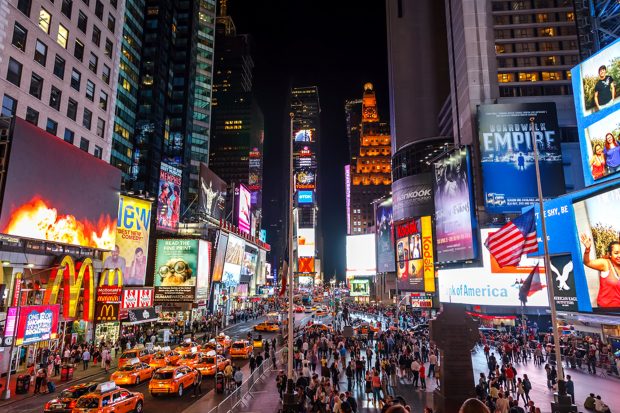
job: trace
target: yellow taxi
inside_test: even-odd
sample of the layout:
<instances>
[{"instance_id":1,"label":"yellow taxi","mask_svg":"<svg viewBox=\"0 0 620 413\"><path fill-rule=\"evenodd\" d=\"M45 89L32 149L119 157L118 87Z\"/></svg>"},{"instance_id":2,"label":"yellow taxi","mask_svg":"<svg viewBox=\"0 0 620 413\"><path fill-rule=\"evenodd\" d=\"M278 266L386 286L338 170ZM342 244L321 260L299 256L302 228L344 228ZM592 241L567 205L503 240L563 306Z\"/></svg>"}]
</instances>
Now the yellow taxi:
<instances>
[{"instance_id":1,"label":"yellow taxi","mask_svg":"<svg viewBox=\"0 0 620 413\"><path fill-rule=\"evenodd\" d=\"M183 354L180 358L177 363L177 365L182 366L192 366L199 358L200 352L199 354L196 348L192 348L192 351L188 353Z\"/></svg>"},{"instance_id":2,"label":"yellow taxi","mask_svg":"<svg viewBox=\"0 0 620 413\"><path fill-rule=\"evenodd\" d=\"M193 367L199 371L203 376L211 376L215 375L216 371L216 364L218 372L223 372L226 366L230 364L230 360L220 355L216 355L215 352L210 352L207 354L202 354Z\"/></svg>"},{"instance_id":3,"label":"yellow taxi","mask_svg":"<svg viewBox=\"0 0 620 413\"><path fill-rule=\"evenodd\" d=\"M149 363L149 365L155 369L163 367L169 365L176 365L180 357L180 354L176 352L171 350L168 348L154 353Z\"/></svg>"},{"instance_id":4,"label":"yellow taxi","mask_svg":"<svg viewBox=\"0 0 620 413\"><path fill-rule=\"evenodd\" d=\"M278 323L276 322L262 322L254 326L254 330L257 331L274 332L278 332L280 328Z\"/></svg>"},{"instance_id":5,"label":"yellow taxi","mask_svg":"<svg viewBox=\"0 0 620 413\"><path fill-rule=\"evenodd\" d=\"M73 386L61 391L56 398L52 399L44 405L44 413L71 413L77 402L77 399L83 395L95 391L98 383L94 382L88 382Z\"/></svg>"},{"instance_id":6,"label":"yellow taxi","mask_svg":"<svg viewBox=\"0 0 620 413\"><path fill-rule=\"evenodd\" d=\"M230 348L232 341L230 337L222 333L221 333L217 335L215 339L217 343L221 345L226 349Z\"/></svg>"},{"instance_id":7,"label":"yellow taxi","mask_svg":"<svg viewBox=\"0 0 620 413\"><path fill-rule=\"evenodd\" d=\"M178 367L169 366L157 370L153 375L148 387L152 396L156 397L161 394L176 394L180 397L183 395L184 389L194 385L198 382L198 371L186 366L176 366Z\"/></svg>"},{"instance_id":8,"label":"yellow taxi","mask_svg":"<svg viewBox=\"0 0 620 413\"><path fill-rule=\"evenodd\" d=\"M124 365L129 363L132 359L138 358L141 362L148 363L151 361L152 353L143 347L136 346L134 349L126 350L123 352L119 358L118 365L120 367Z\"/></svg>"},{"instance_id":9,"label":"yellow taxi","mask_svg":"<svg viewBox=\"0 0 620 413\"><path fill-rule=\"evenodd\" d=\"M317 317L323 317L329 315L329 313L328 311L323 309L320 309L315 313Z\"/></svg>"},{"instance_id":10,"label":"yellow taxi","mask_svg":"<svg viewBox=\"0 0 620 413\"><path fill-rule=\"evenodd\" d=\"M195 342L193 342L188 339L177 347L176 346L175 351L181 355L191 352L193 348L196 348L197 350L201 350L201 345Z\"/></svg>"},{"instance_id":11,"label":"yellow taxi","mask_svg":"<svg viewBox=\"0 0 620 413\"><path fill-rule=\"evenodd\" d=\"M202 349L204 352L215 351L219 354L223 354L225 353L225 349L222 345L218 343L213 339L211 339L207 344L206 342Z\"/></svg>"},{"instance_id":12,"label":"yellow taxi","mask_svg":"<svg viewBox=\"0 0 620 413\"><path fill-rule=\"evenodd\" d=\"M133 392L116 386L115 382L105 382L99 384L95 390L80 397L72 410L72 413L130 413L128 412L143 413L144 397L142 393L138 392Z\"/></svg>"},{"instance_id":13,"label":"yellow taxi","mask_svg":"<svg viewBox=\"0 0 620 413\"><path fill-rule=\"evenodd\" d=\"M141 362L137 357L128 363L118 368L116 372L113 373L110 378L116 385L126 385L131 384L138 385L141 381L149 380L152 376L155 369L148 364Z\"/></svg>"},{"instance_id":14,"label":"yellow taxi","mask_svg":"<svg viewBox=\"0 0 620 413\"><path fill-rule=\"evenodd\" d=\"M380 328L371 324L367 323L364 323L359 326L355 328L355 332L359 334L368 334L371 330L374 334L375 333L380 331Z\"/></svg>"},{"instance_id":15,"label":"yellow taxi","mask_svg":"<svg viewBox=\"0 0 620 413\"><path fill-rule=\"evenodd\" d=\"M246 340L238 340L233 343L230 349L230 358L240 357L245 358L249 358L253 351L253 346Z\"/></svg>"}]
</instances>

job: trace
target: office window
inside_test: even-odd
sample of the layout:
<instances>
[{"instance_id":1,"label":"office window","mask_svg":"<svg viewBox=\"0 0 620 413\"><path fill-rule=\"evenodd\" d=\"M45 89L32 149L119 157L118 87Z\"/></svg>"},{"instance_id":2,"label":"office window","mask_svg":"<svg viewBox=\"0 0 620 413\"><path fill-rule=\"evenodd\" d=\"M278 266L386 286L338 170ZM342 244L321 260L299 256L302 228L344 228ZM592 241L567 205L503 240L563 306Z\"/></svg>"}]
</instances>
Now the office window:
<instances>
[{"instance_id":1,"label":"office window","mask_svg":"<svg viewBox=\"0 0 620 413\"><path fill-rule=\"evenodd\" d=\"M90 0L82 0L82 2L88 6L89 6L90 2Z\"/></svg>"},{"instance_id":2,"label":"office window","mask_svg":"<svg viewBox=\"0 0 620 413\"><path fill-rule=\"evenodd\" d=\"M71 87L78 91L80 90L81 82L81 73L74 68L73 70L72 68L71 81Z\"/></svg>"},{"instance_id":3,"label":"office window","mask_svg":"<svg viewBox=\"0 0 620 413\"><path fill-rule=\"evenodd\" d=\"M49 34L51 23L51 21L52 15L43 8L41 8L39 18L39 23L38 21L39 26L45 33Z\"/></svg>"},{"instance_id":4,"label":"office window","mask_svg":"<svg viewBox=\"0 0 620 413\"><path fill-rule=\"evenodd\" d=\"M8 95L5 94L3 97L2 106L1 113L0 111L0 116L8 116L6 117L14 116L16 112L17 104L17 100Z\"/></svg>"},{"instance_id":5,"label":"office window","mask_svg":"<svg viewBox=\"0 0 620 413\"><path fill-rule=\"evenodd\" d=\"M34 60L43 66L47 65L46 64L47 50L47 45L37 39L35 49Z\"/></svg>"},{"instance_id":6,"label":"office window","mask_svg":"<svg viewBox=\"0 0 620 413\"><path fill-rule=\"evenodd\" d=\"M76 121L78 104L78 103L74 100L70 98L68 100L67 113L67 117L68 117L74 121Z\"/></svg>"},{"instance_id":7,"label":"office window","mask_svg":"<svg viewBox=\"0 0 620 413\"><path fill-rule=\"evenodd\" d=\"M28 31L19 23L15 22L14 27L12 39L12 44L20 50L25 52Z\"/></svg>"},{"instance_id":8,"label":"office window","mask_svg":"<svg viewBox=\"0 0 620 413\"><path fill-rule=\"evenodd\" d=\"M86 128L90 130L90 129L92 125L92 112L89 110L85 108L84 109L83 114L82 125Z\"/></svg>"},{"instance_id":9,"label":"office window","mask_svg":"<svg viewBox=\"0 0 620 413\"><path fill-rule=\"evenodd\" d=\"M19 87L21 83L21 78L23 65L19 62L13 58L9 58L9 60L6 79L10 82L14 84Z\"/></svg>"},{"instance_id":10,"label":"office window","mask_svg":"<svg viewBox=\"0 0 620 413\"><path fill-rule=\"evenodd\" d=\"M102 20L104 11L104 7L103 3L99 0L97 0L95 6L95 15L101 20Z\"/></svg>"},{"instance_id":11,"label":"office window","mask_svg":"<svg viewBox=\"0 0 620 413\"><path fill-rule=\"evenodd\" d=\"M72 8L73 0L62 0L61 9L61 11L67 18L71 19L72 13Z\"/></svg>"},{"instance_id":12,"label":"office window","mask_svg":"<svg viewBox=\"0 0 620 413\"><path fill-rule=\"evenodd\" d=\"M110 69L107 65L103 65L102 74L102 78L108 85L110 81Z\"/></svg>"},{"instance_id":13,"label":"office window","mask_svg":"<svg viewBox=\"0 0 620 413\"><path fill-rule=\"evenodd\" d=\"M87 80L86 87L86 98L90 100L90 101L94 101L95 89L95 85L93 81Z\"/></svg>"},{"instance_id":14,"label":"office window","mask_svg":"<svg viewBox=\"0 0 620 413\"><path fill-rule=\"evenodd\" d=\"M81 137L80 144L80 149L82 149L84 151L88 152L89 148L89 140L83 137Z\"/></svg>"},{"instance_id":15,"label":"office window","mask_svg":"<svg viewBox=\"0 0 620 413\"><path fill-rule=\"evenodd\" d=\"M74 54L74 55L78 60L83 61L84 49L84 45L81 41L77 40L75 41Z\"/></svg>"},{"instance_id":16,"label":"office window","mask_svg":"<svg viewBox=\"0 0 620 413\"><path fill-rule=\"evenodd\" d=\"M62 47L66 49L67 47L69 35L69 31L61 24L59 24L57 39L57 43Z\"/></svg>"},{"instance_id":17,"label":"office window","mask_svg":"<svg viewBox=\"0 0 620 413\"><path fill-rule=\"evenodd\" d=\"M110 0L110 2L113 8L114 7L116 10L117 6L117 0Z\"/></svg>"},{"instance_id":18,"label":"office window","mask_svg":"<svg viewBox=\"0 0 620 413\"><path fill-rule=\"evenodd\" d=\"M99 118L98 117L97 124L97 129L96 133L98 137L104 138L105 130L105 122L103 119Z\"/></svg>"},{"instance_id":19,"label":"office window","mask_svg":"<svg viewBox=\"0 0 620 413\"><path fill-rule=\"evenodd\" d=\"M38 125L39 116L39 112L30 107L27 107L26 117L25 120L35 125L35 126Z\"/></svg>"},{"instance_id":20,"label":"office window","mask_svg":"<svg viewBox=\"0 0 620 413\"><path fill-rule=\"evenodd\" d=\"M113 45L112 41L109 40L111 39L106 39L105 48L105 55L112 59L113 58L112 53L113 55Z\"/></svg>"},{"instance_id":21,"label":"office window","mask_svg":"<svg viewBox=\"0 0 620 413\"><path fill-rule=\"evenodd\" d=\"M31 5L31 0L18 0L17 8L23 13L27 16L30 17Z\"/></svg>"},{"instance_id":22,"label":"office window","mask_svg":"<svg viewBox=\"0 0 620 413\"><path fill-rule=\"evenodd\" d=\"M67 142L72 144L74 143L74 139L75 133L71 130L67 128L65 128L64 136L63 139Z\"/></svg>"},{"instance_id":23,"label":"office window","mask_svg":"<svg viewBox=\"0 0 620 413\"><path fill-rule=\"evenodd\" d=\"M65 61L63 58L56 54L55 58L54 67L54 72L53 70L54 75L55 75L61 79L64 79Z\"/></svg>"},{"instance_id":24,"label":"office window","mask_svg":"<svg viewBox=\"0 0 620 413\"><path fill-rule=\"evenodd\" d=\"M49 106L59 111L60 109L61 100L62 94L61 90L53 86L52 85L50 95Z\"/></svg>"},{"instance_id":25,"label":"office window","mask_svg":"<svg viewBox=\"0 0 620 413\"><path fill-rule=\"evenodd\" d=\"M89 61L89 68L92 72L96 74L97 70L98 62L98 58L95 54L91 52L90 54Z\"/></svg>"},{"instance_id":26,"label":"office window","mask_svg":"<svg viewBox=\"0 0 620 413\"><path fill-rule=\"evenodd\" d=\"M32 71L31 77L31 81L29 91L30 94L35 97L39 99L41 99L42 92L43 86L43 78L40 76L33 72Z\"/></svg>"},{"instance_id":27,"label":"office window","mask_svg":"<svg viewBox=\"0 0 620 413\"><path fill-rule=\"evenodd\" d=\"M95 146L93 154L96 158L101 159L102 159L102 148L96 145Z\"/></svg>"},{"instance_id":28,"label":"office window","mask_svg":"<svg viewBox=\"0 0 620 413\"><path fill-rule=\"evenodd\" d=\"M108 18L107 26L110 31L114 33L115 29L115 18L110 14L109 13Z\"/></svg>"},{"instance_id":29,"label":"office window","mask_svg":"<svg viewBox=\"0 0 620 413\"><path fill-rule=\"evenodd\" d=\"M108 94L100 90L99 106L103 111L107 110L108 104Z\"/></svg>"},{"instance_id":30,"label":"office window","mask_svg":"<svg viewBox=\"0 0 620 413\"><path fill-rule=\"evenodd\" d=\"M46 127L46 131L54 135L56 135L57 134L58 124L57 122L49 118L47 120Z\"/></svg>"},{"instance_id":31,"label":"office window","mask_svg":"<svg viewBox=\"0 0 620 413\"><path fill-rule=\"evenodd\" d=\"M77 25L80 30L84 33L86 33L87 29L87 27L88 17L81 11L80 10L78 17L78 23Z\"/></svg>"},{"instance_id":32,"label":"office window","mask_svg":"<svg viewBox=\"0 0 620 413\"><path fill-rule=\"evenodd\" d=\"M101 36L101 31L97 26L93 26L92 38L92 42L97 46L100 46Z\"/></svg>"}]
</instances>

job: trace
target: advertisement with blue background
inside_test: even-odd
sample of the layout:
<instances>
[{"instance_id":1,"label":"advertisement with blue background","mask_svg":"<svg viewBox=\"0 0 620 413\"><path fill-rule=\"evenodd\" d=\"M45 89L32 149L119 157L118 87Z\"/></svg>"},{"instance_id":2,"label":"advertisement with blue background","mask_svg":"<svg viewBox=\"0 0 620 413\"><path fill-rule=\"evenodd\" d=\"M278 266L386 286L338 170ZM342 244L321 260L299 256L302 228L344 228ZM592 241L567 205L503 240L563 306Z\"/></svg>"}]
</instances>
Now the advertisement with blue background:
<instances>
[{"instance_id":1,"label":"advertisement with blue background","mask_svg":"<svg viewBox=\"0 0 620 413\"><path fill-rule=\"evenodd\" d=\"M553 198L565 193L564 178L560 144L561 138L558 125L555 103L521 103L513 104L481 105L478 109L479 142L482 168L485 209L491 213L519 213L523 207L534 204L537 200L536 176L534 158L534 149L532 143L530 118L535 116L535 139L538 143L539 161L543 192L545 198Z\"/></svg>"},{"instance_id":2,"label":"advertisement with blue background","mask_svg":"<svg viewBox=\"0 0 620 413\"><path fill-rule=\"evenodd\" d=\"M579 134L584 175L586 186L618 177L620 168L620 40L617 40L571 70L572 81Z\"/></svg>"},{"instance_id":3,"label":"advertisement with blue background","mask_svg":"<svg viewBox=\"0 0 620 413\"><path fill-rule=\"evenodd\" d=\"M605 260L606 249L611 241L618 241L618 231L615 215L609 214L608 210L618 204L609 202L609 196L620 200L620 180L577 191L549 201L544 201L549 255L570 255L572 259L575 291L579 312L615 313L620 311L614 304L614 297L620 297L620 283L616 282L615 285L608 285L614 278L614 268L610 268L606 276L604 271L597 271L584 265L585 244L580 240L580 235L593 244L589 256L591 261L589 265L601 260ZM536 205L537 232L539 244L539 253L543 252L542 232L538 205ZM558 267L558 273L554 273L554 283L566 286L561 279L563 271ZM600 228L615 233L605 236L609 239L603 239L603 233Z\"/></svg>"}]
</instances>

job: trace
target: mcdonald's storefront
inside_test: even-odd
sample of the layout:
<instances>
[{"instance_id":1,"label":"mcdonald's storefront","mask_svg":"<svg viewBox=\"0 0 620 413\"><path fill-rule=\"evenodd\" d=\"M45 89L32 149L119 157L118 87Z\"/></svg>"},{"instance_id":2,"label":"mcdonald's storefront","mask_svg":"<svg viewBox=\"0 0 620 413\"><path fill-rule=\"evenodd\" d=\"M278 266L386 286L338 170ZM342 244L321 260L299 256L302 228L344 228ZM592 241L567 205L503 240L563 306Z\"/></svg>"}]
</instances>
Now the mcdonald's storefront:
<instances>
[{"instance_id":1,"label":"mcdonald's storefront","mask_svg":"<svg viewBox=\"0 0 620 413\"><path fill-rule=\"evenodd\" d=\"M117 286L101 286L97 288L94 318L95 332L95 343L103 342L112 345L119 339L120 331L120 324L119 319L122 288Z\"/></svg>"}]
</instances>

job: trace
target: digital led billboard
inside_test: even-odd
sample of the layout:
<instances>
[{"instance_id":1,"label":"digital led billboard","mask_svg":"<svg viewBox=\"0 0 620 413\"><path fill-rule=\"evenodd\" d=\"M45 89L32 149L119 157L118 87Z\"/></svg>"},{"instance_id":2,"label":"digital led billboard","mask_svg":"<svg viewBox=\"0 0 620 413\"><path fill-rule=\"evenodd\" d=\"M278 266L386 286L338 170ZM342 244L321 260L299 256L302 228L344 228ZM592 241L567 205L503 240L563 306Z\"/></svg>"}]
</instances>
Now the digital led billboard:
<instances>
[{"instance_id":1,"label":"digital led billboard","mask_svg":"<svg viewBox=\"0 0 620 413\"><path fill-rule=\"evenodd\" d=\"M395 227L396 249L396 267L398 287L401 291L421 291L431 292L435 291L435 276L431 218L426 216L400 223Z\"/></svg>"},{"instance_id":2,"label":"digital led billboard","mask_svg":"<svg viewBox=\"0 0 620 413\"><path fill-rule=\"evenodd\" d=\"M29 345L40 341L49 340L57 338L57 334L58 330L60 305L34 305L30 306L21 306L19 309L19 316L17 320L16 335L16 340L15 344L19 346Z\"/></svg>"},{"instance_id":3,"label":"digital led billboard","mask_svg":"<svg viewBox=\"0 0 620 413\"><path fill-rule=\"evenodd\" d=\"M365 297L370 296L370 281L367 279L351 279L349 283L350 285L350 297Z\"/></svg>"},{"instance_id":4,"label":"digital led billboard","mask_svg":"<svg viewBox=\"0 0 620 413\"><path fill-rule=\"evenodd\" d=\"M21 237L113 251L116 239L116 228L121 176L118 169L99 159L15 116L10 142L10 152L0 215L0 233Z\"/></svg>"},{"instance_id":5,"label":"digital led billboard","mask_svg":"<svg viewBox=\"0 0 620 413\"><path fill-rule=\"evenodd\" d=\"M314 201L314 192L310 190L302 190L297 192L297 198L298 204L312 204Z\"/></svg>"},{"instance_id":6,"label":"digital led billboard","mask_svg":"<svg viewBox=\"0 0 620 413\"><path fill-rule=\"evenodd\" d=\"M221 282L227 247L228 241L228 234L221 231L219 231L219 236L217 244L217 248L214 261L212 275L212 282Z\"/></svg>"},{"instance_id":7,"label":"digital led billboard","mask_svg":"<svg viewBox=\"0 0 620 413\"><path fill-rule=\"evenodd\" d=\"M478 108L479 141L483 180L483 193L486 210L491 213L521 213L521 208L534 204L538 198L534 157L534 148L532 144L530 117L535 117L534 128L534 139L538 143L539 163L544 198L556 197L565 193L563 167L560 144L561 137L557 119L555 103L549 103L525 103L482 105Z\"/></svg>"},{"instance_id":8,"label":"digital led billboard","mask_svg":"<svg viewBox=\"0 0 620 413\"><path fill-rule=\"evenodd\" d=\"M315 258L313 257L303 257L299 256L297 262L297 272L300 273L314 273L315 271Z\"/></svg>"},{"instance_id":9,"label":"digital led billboard","mask_svg":"<svg viewBox=\"0 0 620 413\"><path fill-rule=\"evenodd\" d=\"M368 276L375 275L377 271L376 260L376 253L375 234L363 234L359 235L348 235L346 238L346 277L363 276Z\"/></svg>"},{"instance_id":10,"label":"digital led billboard","mask_svg":"<svg viewBox=\"0 0 620 413\"><path fill-rule=\"evenodd\" d=\"M377 263L377 272L395 272L395 254L394 245L395 245L393 224L392 203L392 197L376 205L375 227L376 231Z\"/></svg>"},{"instance_id":11,"label":"digital led billboard","mask_svg":"<svg viewBox=\"0 0 620 413\"><path fill-rule=\"evenodd\" d=\"M211 243L204 240L199 240L198 251L196 285L196 289L195 296L196 300L206 300L209 298L211 255Z\"/></svg>"},{"instance_id":12,"label":"digital led billboard","mask_svg":"<svg viewBox=\"0 0 620 413\"><path fill-rule=\"evenodd\" d=\"M298 228L297 233L297 238L298 256L315 257L315 232L314 228Z\"/></svg>"},{"instance_id":13,"label":"digital led billboard","mask_svg":"<svg viewBox=\"0 0 620 413\"><path fill-rule=\"evenodd\" d=\"M243 239L231 234L229 234L227 250L225 256L222 279L221 282L228 287L233 287L238 285L240 281L241 269L245 255L245 242Z\"/></svg>"},{"instance_id":14,"label":"digital led billboard","mask_svg":"<svg viewBox=\"0 0 620 413\"><path fill-rule=\"evenodd\" d=\"M258 262L258 249L251 245L246 243L245 248L244 257L241 269L241 275L251 277L255 276L257 268Z\"/></svg>"},{"instance_id":15,"label":"digital led billboard","mask_svg":"<svg viewBox=\"0 0 620 413\"><path fill-rule=\"evenodd\" d=\"M237 225L240 231L247 234L250 234L251 220L251 195L249 190L242 184L240 184L237 189L238 189L237 204Z\"/></svg>"},{"instance_id":16,"label":"digital led billboard","mask_svg":"<svg viewBox=\"0 0 620 413\"><path fill-rule=\"evenodd\" d=\"M176 301L183 302L194 301L195 296L196 276L198 269L198 250L199 241L196 239L158 239L155 260L155 274L154 278L155 296L155 301L162 302L171 302Z\"/></svg>"},{"instance_id":17,"label":"digital led billboard","mask_svg":"<svg viewBox=\"0 0 620 413\"><path fill-rule=\"evenodd\" d=\"M177 231L180 215L181 196L182 170L162 162L160 166L159 192L158 197L157 222L157 229L162 230Z\"/></svg>"},{"instance_id":18,"label":"digital led billboard","mask_svg":"<svg viewBox=\"0 0 620 413\"><path fill-rule=\"evenodd\" d=\"M296 171L295 186L296 190L309 189L316 189L316 170L311 168L303 168Z\"/></svg>"},{"instance_id":19,"label":"digital led billboard","mask_svg":"<svg viewBox=\"0 0 620 413\"><path fill-rule=\"evenodd\" d=\"M432 181L432 176L429 172L421 174L411 175L397 180L392 183L393 217L393 221L399 221L416 217L428 215L432 215L434 211L434 207L432 193L433 186Z\"/></svg>"},{"instance_id":20,"label":"digital led billboard","mask_svg":"<svg viewBox=\"0 0 620 413\"><path fill-rule=\"evenodd\" d=\"M227 186L225 181L220 178L203 163L201 161L200 168L200 187L198 193L198 200L201 210L209 216L218 221L225 218L225 213Z\"/></svg>"},{"instance_id":21,"label":"digital led billboard","mask_svg":"<svg viewBox=\"0 0 620 413\"><path fill-rule=\"evenodd\" d=\"M296 142L313 142L314 140L314 130L312 129L302 129L296 132L295 131L294 140Z\"/></svg>"}]
</instances>

